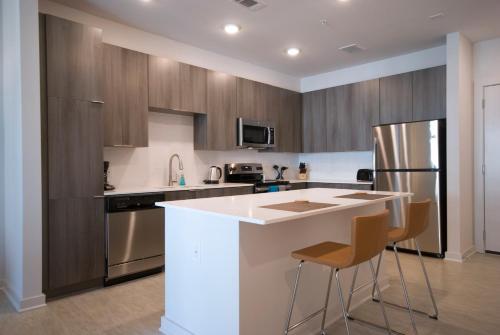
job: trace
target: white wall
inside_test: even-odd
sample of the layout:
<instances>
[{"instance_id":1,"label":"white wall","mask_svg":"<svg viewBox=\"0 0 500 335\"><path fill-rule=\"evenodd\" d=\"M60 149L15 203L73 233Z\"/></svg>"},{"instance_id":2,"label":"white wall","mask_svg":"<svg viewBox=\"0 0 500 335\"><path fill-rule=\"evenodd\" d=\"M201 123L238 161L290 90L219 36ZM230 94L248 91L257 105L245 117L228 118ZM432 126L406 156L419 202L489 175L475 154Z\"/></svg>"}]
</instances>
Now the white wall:
<instances>
[{"instance_id":1,"label":"white wall","mask_svg":"<svg viewBox=\"0 0 500 335\"><path fill-rule=\"evenodd\" d=\"M40 100L38 43L38 5L36 0L2 0L3 60L3 97L4 149L4 191L6 196L4 198L5 286L4 290L17 310L24 310L40 306L45 304L45 297L42 293L42 268L41 264L42 246L41 179Z\"/></svg>"},{"instance_id":2,"label":"white wall","mask_svg":"<svg viewBox=\"0 0 500 335\"><path fill-rule=\"evenodd\" d=\"M39 12L50 14L103 29L103 38L104 42L116 45L145 53L174 59L186 63L251 79L296 91L300 91L300 79L258 66L201 49L154 34L145 32L134 28L95 16L46 0L39 0Z\"/></svg>"},{"instance_id":3,"label":"white wall","mask_svg":"<svg viewBox=\"0 0 500 335\"><path fill-rule=\"evenodd\" d=\"M436 47L394 57L329 72L308 77L301 78L301 91L306 92L358 82L417 70L446 64L446 45Z\"/></svg>"},{"instance_id":4,"label":"white wall","mask_svg":"<svg viewBox=\"0 0 500 335\"><path fill-rule=\"evenodd\" d=\"M4 87L3 83L4 79L3 74L3 58L4 60L3 51L5 48L3 41L3 24L0 23L0 93L1 91L0 98L0 289L2 289L4 284L4 228L5 224L4 207L4 193L5 189L4 184L4 150L5 152L4 143L4 131L5 123L3 118L4 112ZM0 7L0 17L3 23L3 3Z\"/></svg>"},{"instance_id":5,"label":"white wall","mask_svg":"<svg viewBox=\"0 0 500 335\"><path fill-rule=\"evenodd\" d=\"M447 35L447 178L448 250L445 257L450 260L460 261L474 251L473 215L474 191L473 175L474 167L473 161L474 157L473 143L474 139L473 98L473 76L472 71L473 63L472 44L467 38L459 33L452 33Z\"/></svg>"},{"instance_id":6,"label":"white wall","mask_svg":"<svg viewBox=\"0 0 500 335\"><path fill-rule=\"evenodd\" d=\"M366 168L369 169L373 168L372 158L372 154L371 150L366 152L349 152L327 153L303 153L299 155L299 162L305 162L308 166L309 179L314 180L350 181L356 180L356 173L358 169Z\"/></svg>"},{"instance_id":7,"label":"white wall","mask_svg":"<svg viewBox=\"0 0 500 335\"><path fill-rule=\"evenodd\" d=\"M263 162L267 179L274 176L271 166L275 164L288 166L290 170L285 176L292 178L296 177L298 165L296 154L273 153L262 153L252 150L224 151L193 151L193 117L159 113L150 113L149 117L149 148L105 148L104 153L105 159L110 161L111 167L110 183L118 187L151 186L168 185L168 161L171 154L178 153L183 161L186 180L188 184L200 183L206 176L209 166L233 162ZM174 161L174 167L177 171L177 161Z\"/></svg>"},{"instance_id":8,"label":"white wall","mask_svg":"<svg viewBox=\"0 0 500 335\"><path fill-rule=\"evenodd\" d=\"M475 244L478 251L484 252L483 230L484 226L484 193L482 169L483 155L483 112L482 108L483 90L483 85L500 84L500 38L491 40L483 41L474 44L473 49L474 57L474 102L475 136L475 158L474 156L475 167Z\"/></svg>"}]
</instances>

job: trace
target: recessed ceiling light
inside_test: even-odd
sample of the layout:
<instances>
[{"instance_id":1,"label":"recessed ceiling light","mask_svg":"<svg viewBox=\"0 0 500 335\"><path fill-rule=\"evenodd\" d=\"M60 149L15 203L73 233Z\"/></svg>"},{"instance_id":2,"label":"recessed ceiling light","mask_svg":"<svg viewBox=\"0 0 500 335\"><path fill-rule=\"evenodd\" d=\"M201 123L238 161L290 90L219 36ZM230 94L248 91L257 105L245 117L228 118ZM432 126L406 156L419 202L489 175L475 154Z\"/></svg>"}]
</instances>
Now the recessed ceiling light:
<instances>
[{"instance_id":1,"label":"recessed ceiling light","mask_svg":"<svg viewBox=\"0 0 500 335\"><path fill-rule=\"evenodd\" d=\"M351 1L349 0L338 0L338 2L343 2L343 3Z\"/></svg>"},{"instance_id":2,"label":"recessed ceiling light","mask_svg":"<svg viewBox=\"0 0 500 335\"><path fill-rule=\"evenodd\" d=\"M148 3L152 1L153 0L139 0L144 3Z\"/></svg>"},{"instance_id":3,"label":"recessed ceiling light","mask_svg":"<svg viewBox=\"0 0 500 335\"><path fill-rule=\"evenodd\" d=\"M226 24L224 27L225 32L228 34L233 35L238 33L241 29L238 25L234 24Z\"/></svg>"},{"instance_id":4,"label":"recessed ceiling light","mask_svg":"<svg viewBox=\"0 0 500 335\"><path fill-rule=\"evenodd\" d=\"M287 55L291 57L295 57L300 54L301 50L300 49L295 47L291 47L286 50Z\"/></svg>"}]
</instances>

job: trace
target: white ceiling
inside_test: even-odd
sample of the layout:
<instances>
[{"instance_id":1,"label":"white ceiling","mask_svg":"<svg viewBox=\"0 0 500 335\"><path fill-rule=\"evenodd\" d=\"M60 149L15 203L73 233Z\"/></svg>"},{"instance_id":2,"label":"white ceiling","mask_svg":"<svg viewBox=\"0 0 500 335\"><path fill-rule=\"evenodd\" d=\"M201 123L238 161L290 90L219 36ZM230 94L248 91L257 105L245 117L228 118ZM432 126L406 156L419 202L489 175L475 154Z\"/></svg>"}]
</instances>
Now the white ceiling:
<instances>
[{"instance_id":1,"label":"white ceiling","mask_svg":"<svg viewBox=\"0 0 500 335\"><path fill-rule=\"evenodd\" d=\"M254 13L231 0L151 0L148 4L138 0L55 0L60 3L182 42L297 77L303 77L444 44L446 33L461 31L473 41L483 40L500 36L500 0L352 0L345 2L334 0L265 0L267 7ZM367 50L354 54L338 51L338 47L357 42ZM222 28L227 21L241 25L242 31L235 36L227 36ZM284 50L291 46L297 46L303 51L299 57L292 59L284 55ZM444 17L430 21L428 16L443 11ZM322 18L328 20L328 25L321 25Z\"/></svg>"}]
</instances>

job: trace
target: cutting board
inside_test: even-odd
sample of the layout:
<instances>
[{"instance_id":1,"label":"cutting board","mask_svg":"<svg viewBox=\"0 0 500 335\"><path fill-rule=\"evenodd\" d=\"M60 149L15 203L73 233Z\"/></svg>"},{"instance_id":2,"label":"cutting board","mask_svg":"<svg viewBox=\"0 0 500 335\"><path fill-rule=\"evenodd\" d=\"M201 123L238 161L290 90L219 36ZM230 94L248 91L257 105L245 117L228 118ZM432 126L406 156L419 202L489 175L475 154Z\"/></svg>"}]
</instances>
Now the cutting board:
<instances>
[{"instance_id":1,"label":"cutting board","mask_svg":"<svg viewBox=\"0 0 500 335\"><path fill-rule=\"evenodd\" d=\"M366 200L376 200L388 197L391 197L388 195L374 194L370 194L363 192L356 192L358 193L353 193L340 196L336 196L336 198L345 198L349 199Z\"/></svg>"},{"instance_id":2,"label":"cutting board","mask_svg":"<svg viewBox=\"0 0 500 335\"><path fill-rule=\"evenodd\" d=\"M314 210L331 207L338 206L337 204L311 202L303 200L295 201L277 204L262 206L260 207L263 208L272 209L285 211L296 212L304 212Z\"/></svg>"}]
</instances>

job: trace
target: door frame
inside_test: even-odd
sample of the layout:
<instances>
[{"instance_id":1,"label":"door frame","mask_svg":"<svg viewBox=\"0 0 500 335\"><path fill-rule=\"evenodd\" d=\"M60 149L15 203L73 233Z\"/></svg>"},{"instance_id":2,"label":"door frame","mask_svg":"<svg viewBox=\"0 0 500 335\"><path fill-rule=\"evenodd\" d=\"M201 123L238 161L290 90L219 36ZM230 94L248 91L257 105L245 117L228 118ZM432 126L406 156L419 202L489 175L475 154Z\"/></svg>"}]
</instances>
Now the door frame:
<instances>
[{"instance_id":1,"label":"door frame","mask_svg":"<svg viewBox=\"0 0 500 335\"><path fill-rule=\"evenodd\" d=\"M474 174L475 188L475 223L474 227L475 239L475 246L477 251L483 253L485 252L486 225L485 216L486 207L485 206L485 163L485 111L485 94L487 88L492 87L500 86L500 82L497 83L484 85L480 87L480 93L481 99L476 102L476 107L479 112L476 113L475 127L476 132L475 139L476 143L475 148L475 170Z\"/></svg>"}]
</instances>

